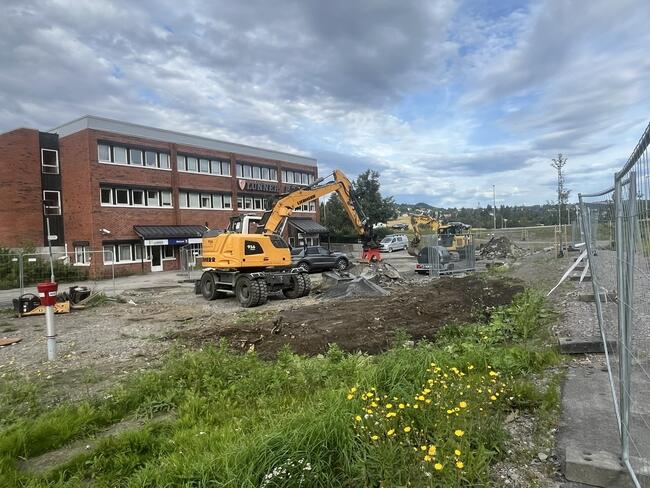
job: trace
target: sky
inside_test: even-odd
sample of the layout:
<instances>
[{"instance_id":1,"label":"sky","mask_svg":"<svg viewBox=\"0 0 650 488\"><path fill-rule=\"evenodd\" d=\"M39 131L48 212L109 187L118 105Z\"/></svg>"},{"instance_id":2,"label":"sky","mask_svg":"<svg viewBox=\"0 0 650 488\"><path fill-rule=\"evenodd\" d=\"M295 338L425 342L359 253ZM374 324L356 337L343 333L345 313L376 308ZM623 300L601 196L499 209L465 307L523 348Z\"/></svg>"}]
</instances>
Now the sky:
<instances>
[{"instance_id":1,"label":"sky","mask_svg":"<svg viewBox=\"0 0 650 488\"><path fill-rule=\"evenodd\" d=\"M553 201L557 179L550 160L560 152L567 156L566 179L573 196L611 186L614 172L626 161L650 119L650 2L646 0L428 0L278 0L216 1L124 0L2 0L3 27L0 31L0 132L24 126L47 130L86 114L90 114L316 157L321 176L338 167L352 178L368 168L379 172L383 193L405 203L425 202L437 206L485 206L492 201L492 184L496 187L497 204L516 205Z\"/></svg>"}]
</instances>

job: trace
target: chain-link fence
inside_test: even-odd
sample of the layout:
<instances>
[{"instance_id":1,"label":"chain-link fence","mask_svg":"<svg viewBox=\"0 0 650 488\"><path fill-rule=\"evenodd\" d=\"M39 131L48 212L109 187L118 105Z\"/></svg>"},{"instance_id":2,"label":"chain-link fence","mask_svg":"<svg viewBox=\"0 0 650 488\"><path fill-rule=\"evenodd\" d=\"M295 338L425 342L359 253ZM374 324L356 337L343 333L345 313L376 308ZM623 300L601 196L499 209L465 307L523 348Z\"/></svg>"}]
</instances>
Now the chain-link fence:
<instances>
[{"instance_id":1,"label":"chain-link fence","mask_svg":"<svg viewBox=\"0 0 650 488\"><path fill-rule=\"evenodd\" d=\"M186 280L191 281L199 278L202 273L202 251L201 244L188 244L179 249L180 263L180 268L182 273L187 275Z\"/></svg>"},{"instance_id":2,"label":"chain-link fence","mask_svg":"<svg viewBox=\"0 0 650 488\"><path fill-rule=\"evenodd\" d=\"M416 272L438 277L442 275L447 275L474 271L476 267L476 251L473 236L469 235L448 236L452 239L445 239L445 236L427 235L422 236L420 250L417 259Z\"/></svg>"},{"instance_id":3,"label":"chain-link fence","mask_svg":"<svg viewBox=\"0 0 650 488\"><path fill-rule=\"evenodd\" d=\"M650 143L650 124L624 167L614 176L615 187L598 194L580 195L581 218L593 279L593 286L600 329L604 340L615 338L619 341L617 351L608 351L608 368L621 440L621 458L636 487L650 486L649 476L650 470L650 241L650 170L648 151ZM613 307L608 299L615 288L617 306Z\"/></svg>"},{"instance_id":4,"label":"chain-link fence","mask_svg":"<svg viewBox=\"0 0 650 488\"><path fill-rule=\"evenodd\" d=\"M564 243L570 242L572 237L573 221L572 224L564 224L560 226L555 225L545 226L519 227L491 229L472 229L471 232L477 245L484 244L493 237L506 237L519 247L531 251L536 251L551 247L557 247L561 238Z\"/></svg>"}]
</instances>

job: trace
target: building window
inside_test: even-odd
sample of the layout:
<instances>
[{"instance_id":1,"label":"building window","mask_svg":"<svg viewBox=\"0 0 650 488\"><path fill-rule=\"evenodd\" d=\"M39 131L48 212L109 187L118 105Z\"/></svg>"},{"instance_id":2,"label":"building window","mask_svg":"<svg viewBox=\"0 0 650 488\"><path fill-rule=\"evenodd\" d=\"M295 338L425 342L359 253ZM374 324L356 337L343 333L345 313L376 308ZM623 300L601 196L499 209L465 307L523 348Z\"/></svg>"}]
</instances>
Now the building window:
<instances>
[{"instance_id":1,"label":"building window","mask_svg":"<svg viewBox=\"0 0 650 488\"><path fill-rule=\"evenodd\" d=\"M147 256L143 253L144 249L143 245L139 244L134 245L135 255L135 260L138 261L142 261L147 259Z\"/></svg>"},{"instance_id":2,"label":"building window","mask_svg":"<svg viewBox=\"0 0 650 488\"><path fill-rule=\"evenodd\" d=\"M90 247L87 245L78 245L74 246L75 264L83 265L90 264Z\"/></svg>"},{"instance_id":3,"label":"building window","mask_svg":"<svg viewBox=\"0 0 650 488\"><path fill-rule=\"evenodd\" d=\"M177 170L180 171L187 171L187 166L186 157L181 155L177 155Z\"/></svg>"},{"instance_id":4,"label":"building window","mask_svg":"<svg viewBox=\"0 0 650 488\"><path fill-rule=\"evenodd\" d=\"M142 251L142 244L126 243L122 244L111 244L103 245L103 258L104 264L119 264L132 263L141 261L143 256Z\"/></svg>"},{"instance_id":5,"label":"building window","mask_svg":"<svg viewBox=\"0 0 650 488\"><path fill-rule=\"evenodd\" d=\"M207 159L200 159L199 164L199 171L203 173L209 173L210 171L210 161Z\"/></svg>"},{"instance_id":6,"label":"building window","mask_svg":"<svg viewBox=\"0 0 650 488\"><path fill-rule=\"evenodd\" d=\"M116 189L115 192L115 204L118 205L129 205L129 190L125 189Z\"/></svg>"},{"instance_id":7,"label":"building window","mask_svg":"<svg viewBox=\"0 0 650 488\"><path fill-rule=\"evenodd\" d=\"M59 174L59 168L58 151L49 149L41 149L41 161L42 173L49 174Z\"/></svg>"},{"instance_id":8,"label":"building window","mask_svg":"<svg viewBox=\"0 0 650 488\"><path fill-rule=\"evenodd\" d=\"M179 207L186 209L215 209L219 210L232 208L232 195L216 193L202 193L200 194L195 192L179 191Z\"/></svg>"},{"instance_id":9,"label":"building window","mask_svg":"<svg viewBox=\"0 0 650 488\"><path fill-rule=\"evenodd\" d=\"M262 211L266 209L268 205L268 201L267 198L256 196L239 196L237 200L239 210L251 210Z\"/></svg>"},{"instance_id":10,"label":"building window","mask_svg":"<svg viewBox=\"0 0 650 488\"><path fill-rule=\"evenodd\" d=\"M201 208L212 208L212 200L211 195L207 194L203 194L200 196L200 200Z\"/></svg>"},{"instance_id":11,"label":"building window","mask_svg":"<svg viewBox=\"0 0 650 488\"><path fill-rule=\"evenodd\" d=\"M103 248L103 258L104 264L110 264L114 262L115 246L111 245L104 245Z\"/></svg>"},{"instance_id":12,"label":"building window","mask_svg":"<svg viewBox=\"0 0 650 488\"><path fill-rule=\"evenodd\" d=\"M163 247L163 258L166 259L175 259L174 251L174 247L170 245L167 245Z\"/></svg>"},{"instance_id":13,"label":"building window","mask_svg":"<svg viewBox=\"0 0 650 488\"><path fill-rule=\"evenodd\" d=\"M141 166L143 163L143 155L141 150L135 149L131 149L129 153L130 155L130 164L133 165L137 165Z\"/></svg>"},{"instance_id":14,"label":"building window","mask_svg":"<svg viewBox=\"0 0 650 488\"><path fill-rule=\"evenodd\" d=\"M149 168L153 168L166 170L170 170L170 157L168 153L160 152L154 150L144 151L134 148L129 148L125 146L102 143L98 145L98 158L100 162L125 165L142 166Z\"/></svg>"},{"instance_id":15,"label":"building window","mask_svg":"<svg viewBox=\"0 0 650 488\"><path fill-rule=\"evenodd\" d=\"M139 188L118 188L100 187L101 202L102 206L130 206L159 208L172 206L172 200L171 191L167 190L151 190Z\"/></svg>"},{"instance_id":16,"label":"building window","mask_svg":"<svg viewBox=\"0 0 650 488\"><path fill-rule=\"evenodd\" d=\"M109 145L103 144L99 144L98 147L98 153L99 161L102 162L112 162L111 159L111 149Z\"/></svg>"},{"instance_id":17,"label":"building window","mask_svg":"<svg viewBox=\"0 0 650 488\"><path fill-rule=\"evenodd\" d=\"M114 146L113 149L113 162L117 164L128 164L127 151L127 149L123 147L118 146Z\"/></svg>"},{"instance_id":18,"label":"building window","mask_svg":"<svg viewBox=\"0 0 650 488\"><path fill-rule=\"evenodd\" d=\"M118 247L118 260L121 261L132 261L132 245L130 244L120 244Z\"/></svg>"},{"instance_id":19,"label":"building window","mask_svg":"<svg viewBox=\"0 0 650 488\"><path fill-rule=\"evenodd\" d=\"M44 215L61 215L61 210L60 191L53 191L47 190L43 191L44 211Z\"/></svg>"},{"instance_id":20,"label":"building window","mask_svg":"<svg viewBox=\"0 0 650 488\"><path fill-rule=\"evenodd\" d=\"M198 159L194 157L188 157L187 160L187 171L194 172L198 172Z\"/></svg>"}]
</instances>

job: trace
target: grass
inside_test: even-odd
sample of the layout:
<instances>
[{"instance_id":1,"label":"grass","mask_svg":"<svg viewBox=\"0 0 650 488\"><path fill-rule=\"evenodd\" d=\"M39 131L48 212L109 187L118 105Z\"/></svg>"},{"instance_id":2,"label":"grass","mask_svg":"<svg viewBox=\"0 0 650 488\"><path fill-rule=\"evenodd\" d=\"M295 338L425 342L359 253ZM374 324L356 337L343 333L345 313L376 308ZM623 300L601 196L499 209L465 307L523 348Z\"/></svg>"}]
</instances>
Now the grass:
<instances>
[{"instance_id":1,"label":"grass","mask_svg":"<svg viewBox=\"0 0 650 488\"><path fill-rule=\"evenodd\" d=\"M546 388L538 388L530 377L559 362L557 352L547 345L550 317L540 296L527 292L518 296L511 306L497 309L488 321L444 328L435 344L421 343L412 348L399 347L375 357L345 353L334 345L323 358L302 358L284 350L274 362L264 362L253 354L234 355L225 345L192 352L174 351L159 370L135 375L101 398L49 407L38 402L38 388L26 380L12 379L0 386L0 417L9 416L12 421L0 424L0 486L48 487L79 486L120 487L213 486L236 487L304 486L309 487L389 486L485 486L490 484L490 465L504 457L507 438L502 419L513 410L540 412L554 409L559 399ZM33 457L90 435L122 419L135 417L151 420L143 428L100 440L97 447L42 475L27 475L17 468L18 459ZM164 412L174 413L158 421L157 415ZM396 333L396 343L403 343L403 333Z\"/></svg>"}]
</instances>

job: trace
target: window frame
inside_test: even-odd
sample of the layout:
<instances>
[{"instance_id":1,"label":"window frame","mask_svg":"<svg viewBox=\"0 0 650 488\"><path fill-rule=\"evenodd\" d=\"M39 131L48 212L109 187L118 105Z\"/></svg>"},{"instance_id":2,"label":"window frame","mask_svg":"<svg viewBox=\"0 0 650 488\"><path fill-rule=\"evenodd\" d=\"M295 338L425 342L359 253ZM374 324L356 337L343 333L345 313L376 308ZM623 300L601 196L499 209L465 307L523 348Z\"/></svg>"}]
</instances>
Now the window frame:
<instances>
[{"instance_id":1,"label":"window frame","mask_svg":"<svg viewBox=\"0 0 650 488\"><path fill-rule=\"evenodd\" d=\"M114 195L113 199L114 201L114 205L122 205L129 206L131 205L130 200L131 202L130 195L130 190L125 188L115 188L114 191ZM122 203L119 201L119 197L118 195L123 191L126 195L126 203Z\"/></svg>"},{"instance_id":2,"label":"window frame","mask_svg":"<svg viewBox=\"0 0 650 488\"><path fill-rule=\"evenodd\" d=\"M90 245L74 245L74 252L75 260L74 265L79 266L88 266L91 264Z\"/></svg>"},{"instance_id":3,"label":"window frame","mask_svg":"<svg viewBox=\"0 0 650 488\"><path fill-rule=\"evenodd\" d=\"M42 190L43 204L43 214L47 216L51 216L62 215L61 200L61 192L57 190ZM56 201L57 205L49 205L45 203L54 200L49 200L46 196L47 193L52 194L56 194ZM56 209L56 211L50 212L49 209Z\"/></svg>"},{"instance_id":4,"label":"window frame","mask_svg":"<svg viewBox=\"0 0 650 488\"><path fill-rule=\"evenodd\" d=\"M142 149L130 148L128 151L129 160L129 164L133 166L144 166L144 158ZM133 162L133 154L135 153L139 154L139 157L140 161L136 163Z\"/></svg>"},{"instance_id":5,"label":"window frame","mask_svg":"<svg viewBox=\"0 0 650 488\"><path fill-rule=\"evenodd\" d=\"M41 173L46 174L60 174L59 151L55 149L41 148ZM44 156L46 151L49 152L53 152L55 155L55 164L45 164ZM54 171L45 171L45 168L54 168Z\"/></svg>"},{"instance_id":6,"label":"window frame","mask_svg":"<svg viewBox=\"0 0 650 488\"><path fill-rule=\"evenodd\" d=\"M122 165L129 165L129 151L127 147L121 146L116 145L112 147L112 163ZM123 155L124 159L119 161L117 159L117 154Z\"/></svg>"}]
</instances>

